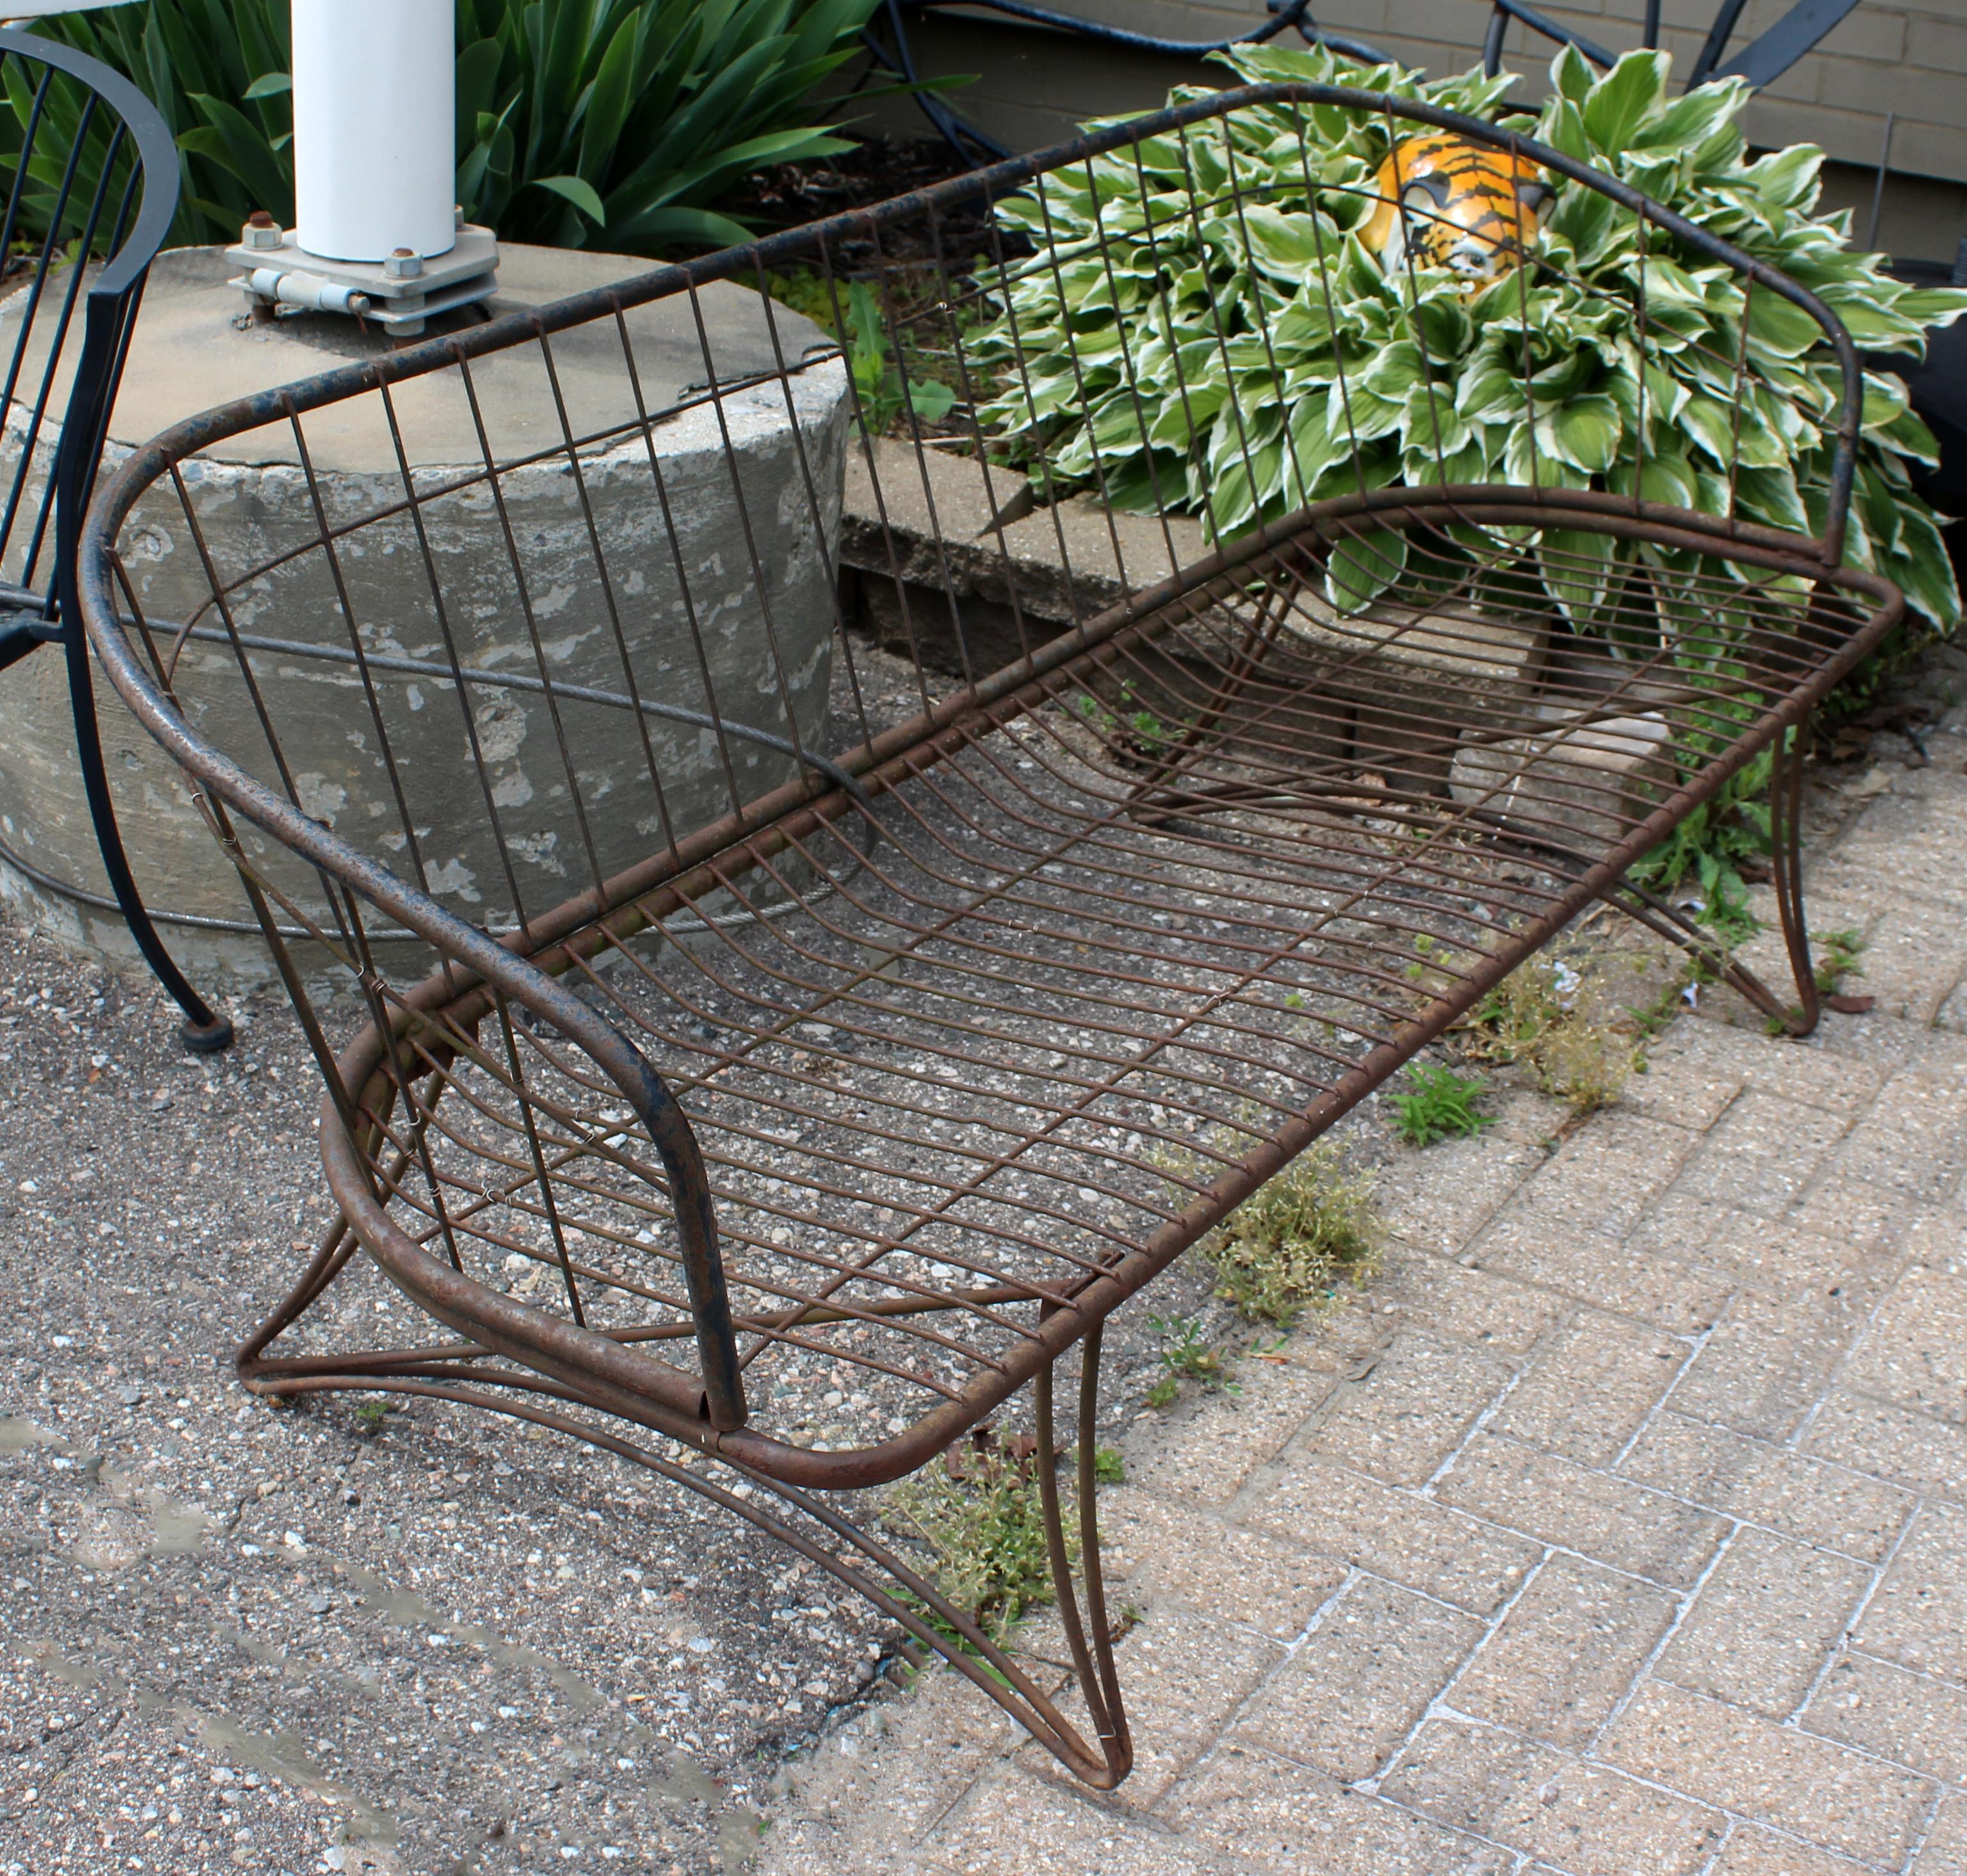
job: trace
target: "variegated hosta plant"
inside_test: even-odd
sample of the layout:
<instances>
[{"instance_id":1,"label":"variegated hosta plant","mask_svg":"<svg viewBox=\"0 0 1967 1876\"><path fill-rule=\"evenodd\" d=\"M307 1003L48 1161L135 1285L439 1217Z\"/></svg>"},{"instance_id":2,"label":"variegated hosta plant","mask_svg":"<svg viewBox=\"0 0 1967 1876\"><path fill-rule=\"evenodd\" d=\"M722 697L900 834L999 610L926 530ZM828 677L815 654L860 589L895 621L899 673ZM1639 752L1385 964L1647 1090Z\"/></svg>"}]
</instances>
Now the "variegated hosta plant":
<instances>
[{"instance_id":1,"label":"variegated hosta plant","mask_svg":"<svg viewBox=\"0 0 1967 1876\"><path fill-rule=\"evenodd\" d=\"M1807 534L1823 527L1841 378L1820 327L1798 308L1591 190L1558 177L1527 266L1481 286L1440 266L1386 267L1357 237L1375 205L1373 180L1391 144L1426 128L1364 108L1257 106L1051 174L997 210L1038 247L995 283L1002 315L989 341L1024 366L983 416L1051 487L1094 486L1118 505L1187 508L1221 538L1325 498L1391 484L1540 483L1621 492ZM1809 288L1831 306L1860 347L1919 353L1925 329L1967 312L1967 294L1910 289L1849 246L1849 213L1817 214L1820 150L1803 145L1750 160L1738 121L1748 91L1733 79L1670 98L1666 54L1635 53L1600 79L1568 48L1553 63L1554 92L1540 114L1499 121L1618 178ZM1934 444L1896 377L1868 373L1847 560L1891 579L1935 625L1951 625L1960 602L1933 515L1911 489L1907 460L1933 459ZM1394 67L1344 67L1328 53L1264 47L1223 55L1248 81L1308 80L1411 98L1491 121L1514 79L1474 73L1431 82ZM1625 585L1632 558L1686 569L1673 548L1556 532L1517 537L1517 552L1560 549L1539 562L1550 598L1583 630ZM1402 572L1404 537L1382 532L1332 560L1329 595L1348 611L1367 605Z\"/></svg>"}]
</instances>

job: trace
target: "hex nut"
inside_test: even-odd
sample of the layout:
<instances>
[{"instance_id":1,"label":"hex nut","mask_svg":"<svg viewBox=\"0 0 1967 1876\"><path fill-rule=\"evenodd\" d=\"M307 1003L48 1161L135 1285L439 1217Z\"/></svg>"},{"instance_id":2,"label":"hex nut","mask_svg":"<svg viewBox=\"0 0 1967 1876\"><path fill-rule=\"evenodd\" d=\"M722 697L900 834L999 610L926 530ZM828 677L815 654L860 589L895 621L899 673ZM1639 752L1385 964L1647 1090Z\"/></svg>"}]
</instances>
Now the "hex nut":
<instances>
[{"instance_id":1,"label":"hex nut","mask_svg":"<svg viewBox=\"0 0 1967 1876\"><path fill-rule=\"evenodd\" d=\"M399 247L384 262L384 272L386 277L395 279L409 279L419 277L423 271L422 259L407 247Z\"/></svg>"}]
</instances>

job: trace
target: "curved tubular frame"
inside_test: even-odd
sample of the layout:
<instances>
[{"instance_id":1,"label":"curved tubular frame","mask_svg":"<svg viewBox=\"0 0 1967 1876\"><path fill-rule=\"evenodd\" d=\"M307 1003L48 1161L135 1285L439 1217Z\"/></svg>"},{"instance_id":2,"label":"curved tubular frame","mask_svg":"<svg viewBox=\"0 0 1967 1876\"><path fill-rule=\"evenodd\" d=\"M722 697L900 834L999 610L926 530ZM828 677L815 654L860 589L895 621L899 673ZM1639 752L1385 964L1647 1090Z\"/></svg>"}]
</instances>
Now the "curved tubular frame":
<instances>
[{"instance_id":1,"label":"curved tubular frame","mask_svg":"<svg viewBox=\"0 0 1967 1876\"><path fill-rule=\"evenodd\" d=\"M357 1248L354 1233L338 1221L293 1290L235 1358L241 1383L260 1397L294 1402L315 1395L346 1392L384 1393L471 1406L560 1432L645 1469L717 1506L819 1567L898 1625L912 1641L903 1652L917 1666L925 1649L942 1657L1090 1787L1111 1790L1128 1777L1134 1757L1113 1648L1117 1634L1107 1614L1097 1513L1096 1439L1101 1333L1096 1326L1083 1342L1076 1427L1076 1493L1087 1614L1081 1619L1058 1487L1051 1366L1037 1380L1037 1474L1054 1588L1077 1682L1092 1718L1096 1742L1088 1742L1022 1665L903 1558L822 1501L709 1445L696 1448L835 1539L834 1547L645 1445L538 1403L541 1400L580 1408L593 1404L582 1393L524 1369L474 1367L492 1351L483 1345L395 1357L364 1357L358 1365L339 1366L331 1357L307 1363L266 1358L264 1349L318 1298Z\"/></svg>"},{"instance_id":2,"label":"curved tubular frame","mask_svg":"<svg viewBox=\"0 0 1967 1876\"><path fill-rule=\"evenodd\" d=\"M1312 17L1311 0L1270 0L1270 19L1245 34L1226 39L1190 41L1161 38L1068 15L1023 0L885 0L884 8L890 44L883 44L871 25L861 34L862 44L874 60L897 75L939 137L966 163L979 150L990 160L1002 160L1013 154L1009 148L976 128L930 91L919 71L908 31L907 19L960 8L965 20L993 17L1015 25L1047 29L1100 44L1174 58L1197 58L1238 45L1266 44L1294 28L1306 44L1325 45L1343 56L1371 66L1391 63L1390 57L1366 40L1319 27Z\"/></svg>"},{"instance_id":3,"label":"curved tubular frame","mask_svg":"<svg viewBox=\"0 0 1967 1876\"><path fill-rule=\"evenodd\" d=\"M89 652L75 576L81 534L149 269L176 215L180 178L175 141L157 108L120 73L71 48L18 29L0 27L0 64L11 58L64 74L83 85L120 120L109 144L113 157L127 138L135 150L131 187L141 179L141 200L133 218L125 202L114 251L84 295L82 335L53 468L54 573L36 619L0 633L0 669L47 641L61 645L66 670L78 761L111 900L26 869L33 882L63 896L119 912L147 965L183 1012L182 1041L195 1053L215 1053L230 1045L233 1028L189 983L160 936L130 868L103 760ZM72 283L58 318L40 402L23 444L8 521L15 519L55 370L66 344L75 294ZM30 341L80 154L71 151L53 226L32 286L15 364ZM10 248L47 81L44 76L32 124L22 128L22 150L0 249ZM115 163L108 163L88 222L90 236L99 228Z\"/></svg>"},{"instance_id":4,"label":"curved tubular frame","mask_svg":"<svg viewBox=\"0 0 1967 1876\"><path fill-rule=\"evenodd\" d=\"M1090 1784L1126 1775L1131 1751L1100 1572L1093 1471L1100 1329L1106 1318L1594 902L1608 899L1698 951L1704 935L1623 877L1762 751L1773 751L1777 897L1801 1005L1793 1012L1739 968L1713 965L1794 1034L1817 1012L1797 872L1798 738L1810 710L1898 623L1903 601L1885 580L1842 566L1862 399L1855 350L1828 308L1794 283L1614 181L1520 136L1428 106L1325 86L1268 86L1190 104L858 212L323 375L178 425L133 456L99 494L79 561L81 606L118 693L192 781L240 873L326 1083L321 1149L338 1219L291 1293L240 1352L239 1371L257 1393L388 1390L470 1403L557 1428L706 1495L817 1561L944 1656ZM497 486L501 468L457 472L437 494L328 520L299 420L593 322L622 335L625 311L809 263L839 247L882 265L883 242L987 208L1035 178L1250 106L1342 105L1509 150L1609 199L1802 310L1838 363L1838 385L1810 407L1833 461L1820 536L1650 502L1637 494L1451 480L1368 488L1301 506L1211 551L1174 551L1171 572L1136 582L1123 576L1022 653L828 757L712 712L641 702L625 641L625 691L551 680L543 655L536 693L751 737L786 764L719 819L604 864L549 911L523 904L515 879L509 926L474 925L204 736L192 644L523 690L512 667L366 641L347 588L334 650L239 631L231 601L259 566L228 586L199 535L219 630L202 599L153 625L116 544L140 499L180 464L270 423L289 431L309 484L316 531L280 566L376 523L424 524L420 502ZM818 1493L877 1487L931 1463L1030 1384L1037 1414L1039 1486L1061 1619L1090 1728L1076 1731L1055 1701L963 1612L951 1609L907 1561L855 1529ZM1472 531L1509 554L1481 564L1513 578L1523 541L1587 536L1673 558L1622 562L1607 616L1650 619L1651 650L1620 675L1526 679L1506 707L1470 704L1473 651L1440 587L1362 630L1305 604L1342 549L1397 535L1400 563ZM753 1422L746 1369L801 1347L859 1361L906 1393L913 1419L869 1416L864 1444L828 1450ZM443 1328L427 1345L334 1352L276 1352L359 1250ZM772 1052L796 1028L864 1023L860 1035L936 1054L842 1113L807 1088L810 1057ZM1087 1045L1090 1067L1023 1070L990 1095L1023 1117L978 1119L974 1087L1017 1026L1074 1008L1106 1038ZM1453 641L1454 709L1372 727L1387 667L1357 648ZM963 1174L893 1196L894 1161L920 1116L992 1129ZM1103 694L1123 698L1164 659L1180 733L1119 751L1085 728ZM1078 1448L1082 1598L1056 1473L1055 1365L1080 1351ZM304 942L331 955L364 999L366 1027L331 1042L307 993ZM1190 1103L1185 1135L1164 1131L1155 1105L1208 1084L1226 1096L1271 1085L1287 1094L1240 1129L1220 1108ZM748 1504L640 1442L645 1429L770 1492L796 1519ZM1249 930L1222 943L1154 924L1174 895L1241 918ZM712 963L667 943L714 905L752 919ZM371 940L421 939L434 970L399 989L376 963ZM1341 1007L1343 1049L1286 1014L1299 982ZM1636 780L1589 761L1613 724L1644 745ZM1080 1178L1086 1216L988 1180ZM583 1255L623 1260L599 1271L568 1251L556 1190L592 1211ZM1569 819L1539 789L1553 746L1578 760ZM563 451L585 508L582 449L612 447L655 421L611 426ZM726 1015L743 1051L680 1038L691 1016ZM770 897L809 865L822 886L770 927ZM1158 1170L1145 1138L1200 1148L1193 1177ZM812 1228L776 1264L761 1234L774 1216ZM562 1280L566 1306L528 1302L533 1264ZM752 1174L800 1187L803 1212L757 1194ZM1509 772L1495 786L1450 767L1463 752ZM916 411L907 462L926 495L932 479ZM945 577L971 543L929 529ZM1710 634L1676 622L1710 601L1725 624ZM1051 1004L1048 974L1073 974L1078 1004ZM584 1313L580 1281L603 1285L612 1316ZM708 402L774 382L719 376ZM1152 1178L1145 1200L1119 1187L1121 1164ZM308 911L296 873L318 879L328 909ZM1342 705L1343 759L1319 752Z\"/></svg>"},{"instance_id":5,"label":"curved tubular frame","mask_svg":"<svg viewBox=\"0 0 1967 1876\"><path fill-rule=\"evenodd\" d=\"M1862 0L1795 0L1790 9L1724 66L1720 63L1747 0L1719 0L1716 15L1684 82L1688 91L1717 78L1741 77L1757 90L1772 82L1819 44ZM1603 70L1616 63L1617 55L1519 0L1496 0L1483 44L1484 69L1491 77L1499 72L1509 24L1515 19L1550 41L1573 47ZM1661 0L1646 0L1640 44L1647 50L1659 47L1661 34Z\"/></svg>"}]
</instances>

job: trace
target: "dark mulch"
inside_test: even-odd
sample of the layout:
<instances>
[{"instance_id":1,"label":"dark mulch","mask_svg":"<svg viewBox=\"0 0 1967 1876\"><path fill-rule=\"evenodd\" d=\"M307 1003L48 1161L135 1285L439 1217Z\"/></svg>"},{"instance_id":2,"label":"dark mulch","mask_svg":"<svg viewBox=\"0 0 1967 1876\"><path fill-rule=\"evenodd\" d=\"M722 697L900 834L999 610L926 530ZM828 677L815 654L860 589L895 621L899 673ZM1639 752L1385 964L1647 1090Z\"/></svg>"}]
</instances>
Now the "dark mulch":
<instances>
[{"instance_id":1,"label":"dark mulch","mask_svg":"<svg viewBox=\"0 0 1967 1876\"><path fill-rule=\"evenodd\" d=\"M832 158L775 166L754 173L718 205L720 210L768 234L890 201L967 173L967 166L939 140L880 136L855 141L852 150ZM851 273L937 264L960 274L979 258L995 258L990 221L982 201L953 208L938 220L933 234L927 217L915 216L883 234L880 242L849 238L836 248L836 264ZM1009 252L998 237L996 247Z\"/></svg>"},{"instance_id":2,"label":"dark mulch","mask_svg":"<svg viewBox=\"0 0 1967 1876\"><path fill-rule=\"evenodd\" d=\"M965 173L967 166L939 139L882 136L855 140L851 150L831 158L773 166L750 176L720 206L723 211L765 230L776 231L884 202Z\"/></svg>"}]
</instances>

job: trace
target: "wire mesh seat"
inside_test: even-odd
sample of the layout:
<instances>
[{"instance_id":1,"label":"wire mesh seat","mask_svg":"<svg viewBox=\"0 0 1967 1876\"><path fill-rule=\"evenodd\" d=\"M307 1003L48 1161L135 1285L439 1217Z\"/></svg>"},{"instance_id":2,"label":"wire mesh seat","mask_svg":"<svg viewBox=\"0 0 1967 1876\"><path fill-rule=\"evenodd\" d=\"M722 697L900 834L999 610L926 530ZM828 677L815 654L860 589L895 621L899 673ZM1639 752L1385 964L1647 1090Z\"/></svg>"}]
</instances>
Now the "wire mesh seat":
<instances>
[{"instance_id":1,"label":"wire mesh seat","mask_svg":"<svg viewBox=\"0 0 1967 1876\"><path fill-rule=\"evenodd\" d=\"M1760 751L1778 761L1775 864L1799 1004L1734 980L1798 1031L1816 1018L1796 880L1792 731L1898 619L1888 583L1842 565L1859 382L1848 337L1801 288L1575 161L1450 113L1316 84L1225 93L849 216L291 386L184 424L138 452L92 515L87 617L118 689L182 767L237 864L326 1083L323 1161L338 1219L241 1371L270 1395L379 1389L467 1401L554 1426L638 1460L761 1525L851 1584L1016 1714L1082 1778L1119 1781L1130 1748L1099 1572L1092 1466L1100 1329L1105 1318L1594 901L1609 898L1685 939L1623 872ZM1097 425L1073 441L991 416L1046 397L1081 408L1099 387L1015 329L1019 283L1158 240L1171 254L1206 217L1248 212L1234 168L1159 199L1158 223L1066 253L1026 232L1054 185L1318 107L1453 131L1591 192L1818 321L1840 389L1830 512L1814 538L1533 476L1519 486L1387 483L1291 502L1238 528L1213 529L1185 490L1128 489ZM1036 1388L1038 1477L1091 1743L972 1618L938 1597L919 1559L862 1532L825 1495L903 1477L930 1461L1030 1384ZM434 1335L353 1345L331 1293L365 1259L440 1326ZM1052 1429L1054 1367L1079 1351L1078 1521L1085 1603L1074 1592ZM1740 395L1787 396L1745 348L1717 362ZM803 283L851 347L767 295ZM250 461L277 485L250 515L230 465ZM801 1432L795 1407L830 1380L832 1424ZM443 424L470 454L433 463L418 442ZM1268 344L1273 335L1200 331L1200 343Z\"/></svg>"},{"instance_id":2,"label":"wire mesh seat","mask_svg":"<svg viewBox=\"0 0 1967 1876\"><path fill-rule=\"evenodd\" d=\"M37 886L68 899L120 912L144 957L184 1012L186 1045L206 1054L226 1047L233 1031L186 981L158 934L130 871L104 767L89 656L74 592L74 559L149 270L176 213L179 187L176 152L170 131L153 106L121 76L97 61L28 33L0 27L0 184L5 201L0 250L13 290L0 280L0 354L5 357L5 463L0 481L0 672L47 644L63 648L79 776L110 891L106 896L47 870L28 853L0 842L0 858ZM108 257L99 268L74 263L99 253Z\"/></svg>"}]
</instances>

